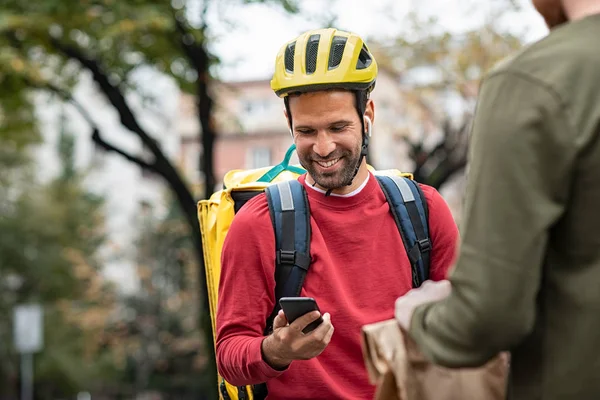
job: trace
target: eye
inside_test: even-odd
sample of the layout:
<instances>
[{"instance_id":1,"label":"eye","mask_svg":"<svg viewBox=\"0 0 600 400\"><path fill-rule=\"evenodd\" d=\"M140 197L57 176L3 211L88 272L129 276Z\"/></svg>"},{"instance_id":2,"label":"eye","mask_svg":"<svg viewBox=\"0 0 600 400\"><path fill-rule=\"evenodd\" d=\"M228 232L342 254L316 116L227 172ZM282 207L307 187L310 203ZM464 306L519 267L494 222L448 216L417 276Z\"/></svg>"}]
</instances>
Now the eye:
<instances>
[{"instance_id":1,"label":"eye","mask_svg":"<svg viewBox=\"0 0 600 400\"><path fill-rule=\"evenodd\" d=\"M307 135L310 134L314 132L314 130L310 129L298 129L297 128L296 133L303 135Z\"/></svg>"},{"instance_id":2,"label":"eye","mask_svg":"<svg viewBox=\"0 0 600 400\"><path fill-rule=\"evenodd\" d=\"M329 128L333 132L340 132L346 129L347 125L348 124L344 124L340 125L335 125Z\"/></svg>"}]
</instances>

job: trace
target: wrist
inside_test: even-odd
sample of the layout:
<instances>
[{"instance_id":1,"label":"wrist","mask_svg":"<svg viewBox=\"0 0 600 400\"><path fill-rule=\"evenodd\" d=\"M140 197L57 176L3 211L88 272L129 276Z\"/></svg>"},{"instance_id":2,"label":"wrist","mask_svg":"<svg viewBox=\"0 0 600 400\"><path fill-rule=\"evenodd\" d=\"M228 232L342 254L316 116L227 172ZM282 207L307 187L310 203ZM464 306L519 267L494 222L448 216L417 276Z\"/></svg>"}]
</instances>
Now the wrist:
<instances>
[{"instance_id":1,"label":"wrist","mask_svg":"<svg viewBox=\"0 0 600 400\"><path fill-rule=\"evenodd\" d=\"M272 343L272 336L268 336L263 339L261 346L261 353L263 361L269 365L273 369L278 371L282 371L286 369L291 364L292 360L287 360L278 356L278 352L275 347Z\"/></svg>"}]
</instances>

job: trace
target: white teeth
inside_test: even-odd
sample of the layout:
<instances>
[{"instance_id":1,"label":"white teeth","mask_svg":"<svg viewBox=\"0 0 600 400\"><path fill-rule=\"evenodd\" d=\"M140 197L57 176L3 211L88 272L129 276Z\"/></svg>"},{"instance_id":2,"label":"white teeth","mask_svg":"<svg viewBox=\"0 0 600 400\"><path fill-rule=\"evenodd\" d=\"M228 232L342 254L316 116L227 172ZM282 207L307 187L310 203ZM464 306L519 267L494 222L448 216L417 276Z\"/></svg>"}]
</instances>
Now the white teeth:
<instances>
[{"instance_id":1,"label":"white teeth","mask_svg":"<svg viewBox=\"0 0 600 400\"><path fill-rule=\"evenodd\" d=\"M330 167L337 163L339 160L339 158L326 162L318 162L319 164L320 165L326 168Z\"/></svg>"}]
</instances>

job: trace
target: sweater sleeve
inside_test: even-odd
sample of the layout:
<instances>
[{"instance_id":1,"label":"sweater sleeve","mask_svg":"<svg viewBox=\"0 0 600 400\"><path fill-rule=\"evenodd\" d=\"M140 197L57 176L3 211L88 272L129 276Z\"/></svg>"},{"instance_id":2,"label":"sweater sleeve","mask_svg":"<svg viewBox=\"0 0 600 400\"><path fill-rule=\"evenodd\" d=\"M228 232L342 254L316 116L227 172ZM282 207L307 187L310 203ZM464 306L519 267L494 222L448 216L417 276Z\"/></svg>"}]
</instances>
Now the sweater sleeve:
<instances>
[{"instance_id":1,"label":"sweater sleeve","mask_svg":"<svg viewBox=\"0 0 600 400\"><path fill-rule=\"evenodd\" d=\"M469 172L461 234L462 240L460 255L451 276L452 294L444 300L417 307L411 320L410 333L425 355L436 363L450 367L465 367L482 365L500 351L507 350L516 345L534 328L536 301L542 277L542 268L549 237L549 231L564 211L571 177L571 166L576 155L576 135L568 119L565 107L556 93L533 77L517 73L504 72L490 77L483 85L471 136Z\"/></svg>"},{"instance_id":2,"label":"sweater sleeve","mask_svg":"<svg viewBox=\"0 0 600 400\"><path fill-rule=\"evenodd\" d=\"M425 185L420 185L427 202L429 213L429 232L432 246L430 262L430 270L429 279L436 281L442 280L447 278L449 271L454 262L459 235L458 229L453 216L449 207L445 200L435 188Z\"/></svg>"},{"instance_id":3,"label":"sweater sleeve","mask_svg":"<svg viewBox=\"0 0 600 400\"><path fill-rule=\"evenodd\" d=\"M261 349L266 321L274 306L274 264L275 252L274 235L265 194L261 194L252 199L241 208L234 219L226 236L222 251L218 306L216 324L216 356L219 373L230 383L237 386L261 383L280 375L282 371L273 370L263 359Z\"/></svg>"}]
</instances>

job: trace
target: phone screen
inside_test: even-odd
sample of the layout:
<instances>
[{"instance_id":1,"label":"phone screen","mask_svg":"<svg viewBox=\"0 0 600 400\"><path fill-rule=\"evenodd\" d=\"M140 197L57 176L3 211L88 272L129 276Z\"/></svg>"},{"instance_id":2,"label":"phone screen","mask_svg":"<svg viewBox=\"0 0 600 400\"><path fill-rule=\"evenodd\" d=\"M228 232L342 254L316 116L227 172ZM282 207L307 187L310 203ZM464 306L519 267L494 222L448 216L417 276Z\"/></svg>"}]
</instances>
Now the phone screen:
<instances>
[{"instance_id":1,"label":"phone screen","mask_svg":"<svg viewBox=\"0 0 600 400\"><path fill-rule=\"evenodd\" d=\"M313 311L320 311L318 306L314 298L304 297L285 297L280 299L279 303L287 319L290 324L303 315ZM308 325L303 329L303 333L308 333L315 329L324 321L320 316L318 319Z\"/></svg>"}]
</instances>

